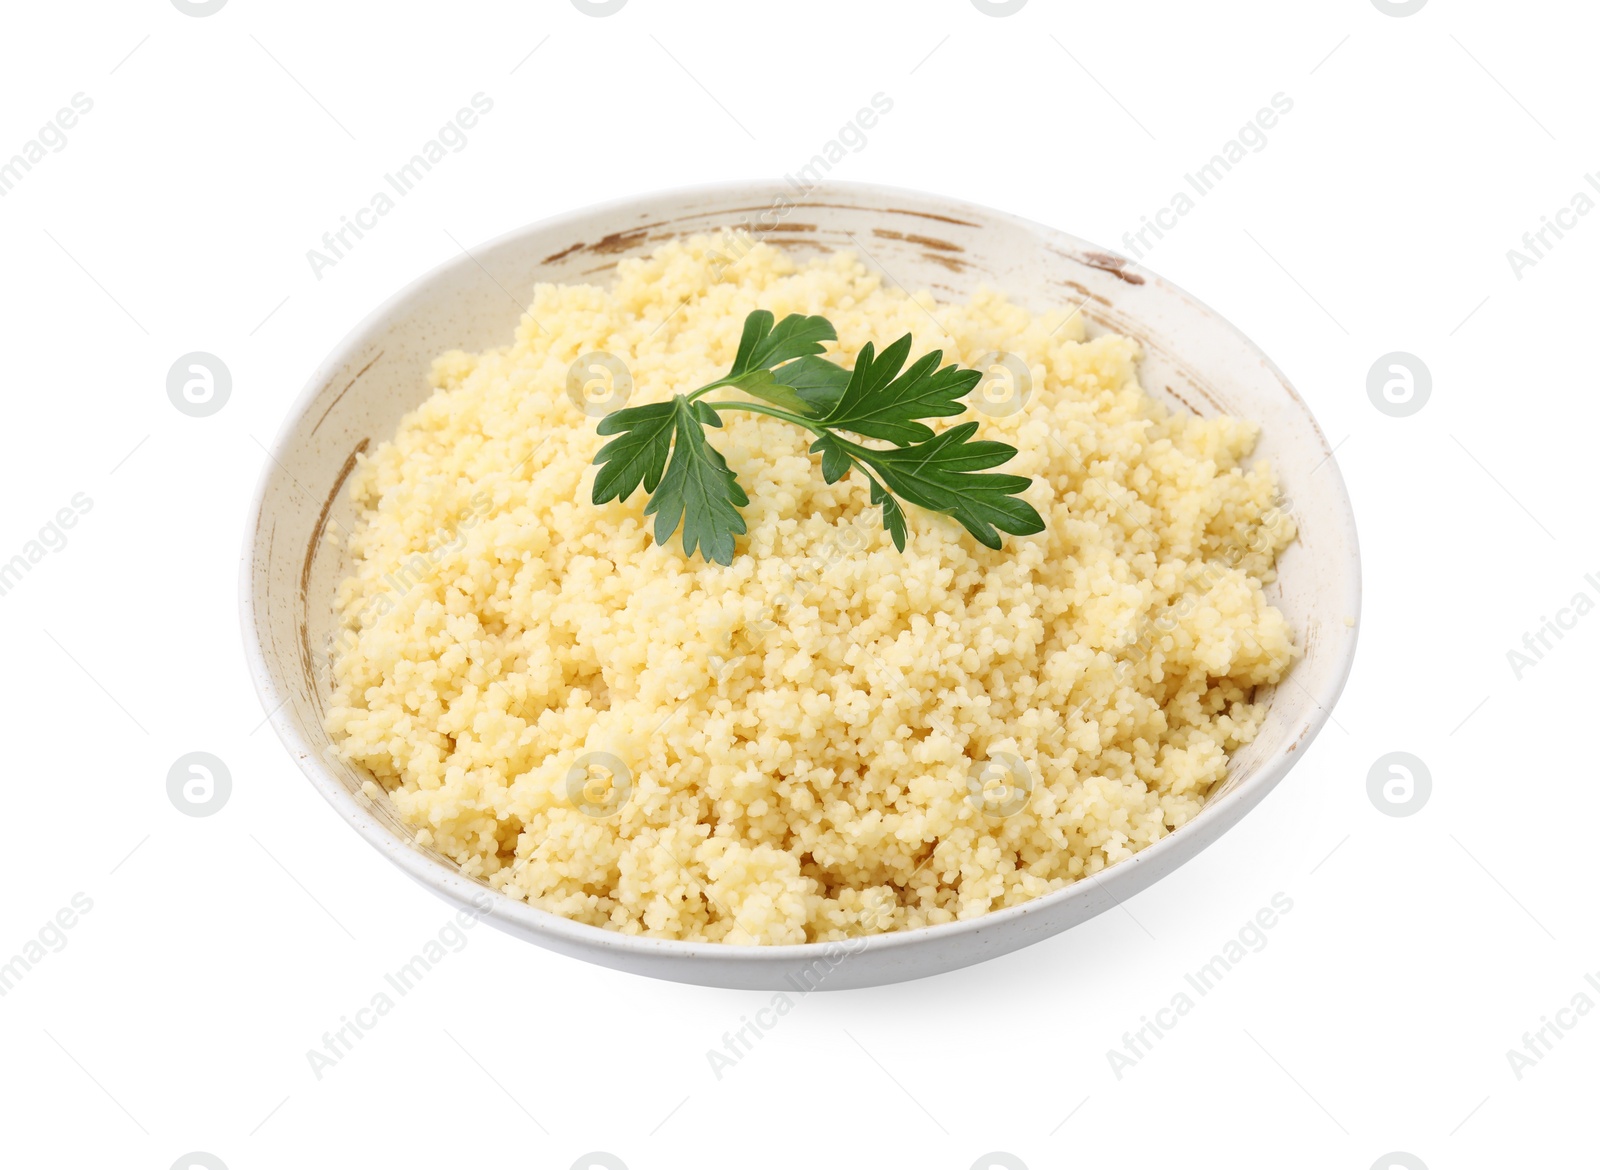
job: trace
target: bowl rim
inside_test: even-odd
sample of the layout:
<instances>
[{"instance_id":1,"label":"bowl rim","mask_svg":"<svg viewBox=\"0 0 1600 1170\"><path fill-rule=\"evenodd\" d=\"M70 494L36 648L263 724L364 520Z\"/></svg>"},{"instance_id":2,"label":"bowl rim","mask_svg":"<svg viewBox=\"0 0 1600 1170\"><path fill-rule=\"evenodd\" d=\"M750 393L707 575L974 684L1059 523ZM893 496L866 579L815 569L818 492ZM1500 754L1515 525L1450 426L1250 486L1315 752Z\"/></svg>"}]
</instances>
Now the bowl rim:
<instances>
[{"instance_id":1,"label":"bowl rim","mask_svg":"<svg viewBox=\"0 0 1600 1170\"><path fill-rule=\"evenodd\" d=\"M839 950L888 952L972 936L1032 917L1104 890L1119 907L1122 901L1107 885L1133 883L1142 870L1162 863L1168 853L1179 851L1174 868L1190 858L1182 852L1210 825L1220 837L1277 784L1327 723L1350 674L1359 637L1362 587L1360 551L1352 501L1322 427L1287 377L1259 346L1221 313L1171 281L1106 248L1028 218L972 202L916 189L872 183L825 181L808 190L802 198L825 198L832 193L864 198L930 201L957 215L966 213L1010 222L1046 239L1118 258L1120 270L1163 287L1230 327L1299 405L1323 447L1331 476L1321 486L1335 497L1352 554L1339 573L1354 627L1321 694L1307 692L1315 708L1291 746L1264 760L1229 791L1207 801L1193 818L1129 857L1039 897L969 919L824 942L747 945L634 936L577 921L514 898L427 855L387 827L324 765L317 749L303 738L287 710L294 691L278 687L259 636L254 578L256 539L269 487L293 433L331 378L349 362L360 342L420 290L451 273L479 266L476 256L533 233L611 213L637 210L659 200L787 192L782 179L755 178L678 186L612 199L563 212L508 230L453 255L409 281L351 327L315 369L290 406L273 439L250 500L240 564L238 607L246 659L257 697L275 734L319 793L373 846L412 878L450 902L529 933L562 941L584 950L599 949L646 958L697 959L781 966L837 955ZM1140 882L1128 896L1148 888Z\"/></svg>"}]
</instances>

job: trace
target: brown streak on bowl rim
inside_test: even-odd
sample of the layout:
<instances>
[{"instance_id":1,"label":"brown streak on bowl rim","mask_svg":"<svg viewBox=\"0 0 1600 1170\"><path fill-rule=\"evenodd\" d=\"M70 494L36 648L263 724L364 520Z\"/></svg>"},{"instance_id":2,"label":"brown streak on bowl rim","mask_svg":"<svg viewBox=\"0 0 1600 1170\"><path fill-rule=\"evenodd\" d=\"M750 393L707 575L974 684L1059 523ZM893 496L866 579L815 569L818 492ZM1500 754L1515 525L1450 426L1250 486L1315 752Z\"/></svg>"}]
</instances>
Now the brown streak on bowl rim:
<instances>
[{"instance_id":1,"label":"brown streak on bowl rim","mask_svg":"<svg viewBox=\"0 0 1600 1170\"><path fill-rule=\"evenodd\" d=\"M371 369L383 356L385 351L381 350L361 368L335 397L312 428L311 434L315 434L332 410L361 377Z\"/></svg>"},{"instance_id":2,"label":"brown streak on bowl rim","mask_svg":"<svg viewBox=\"0 0 1600 1170\"><path fill-rule=\"evenodd\" d=\"M570 255L586 246L583 241L578 241L571 245L544 258L542 263L547 264L552 264L564 259Z\"/></svg>"},{"instance_id":3,"label":"brown streak on bowl rim","mask_svg":"<svg viewBox=\"0 0 1600 1170\"><path fill-rule=\"evenodd\" d=\"M1100 252L1089 252L1072 258L1085 265L1108 273L1129 284L1141 285L1145 283L1145 277L1139 273L1126 271L1126 267L1129 262L1123 258L1110 253Z\"/></svg>"},{"instance_id":4,"label":"brown streak on bowl rim","mask_svg":"<svg viewBox=\"0 0 1600 1170\"><path fill-rule=\"evenodd\" d=\"M903 233L891 229L876 227L872 229L874 237L912 243L935 250L960 253L966 251L963 247L946 240L914 233Z\"/></svg>"}]
</instances>

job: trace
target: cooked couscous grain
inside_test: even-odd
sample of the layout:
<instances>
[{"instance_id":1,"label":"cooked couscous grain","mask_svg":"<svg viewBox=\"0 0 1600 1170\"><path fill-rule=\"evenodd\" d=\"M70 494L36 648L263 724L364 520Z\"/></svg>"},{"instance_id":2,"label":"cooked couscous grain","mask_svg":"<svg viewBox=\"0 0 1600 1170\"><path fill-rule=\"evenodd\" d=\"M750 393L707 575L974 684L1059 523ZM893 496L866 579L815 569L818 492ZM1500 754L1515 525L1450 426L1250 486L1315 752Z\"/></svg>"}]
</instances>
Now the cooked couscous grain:
<instances>
[{"instance_id":1,"label":"cooked couscous grain","mask_svg":"<svg viewBox=\"0 0 1600 1170\"><path fill-rule=\"evenodd\" d=\"M354 569L337 594L345 632L335 647L329 729L344 756L369 770L416 836L495 888L566 917L628 933L739 944L822 941L960 920L1035 898L1128 857L1190 820L1263 717L1254 689L1278 681L1298 654L1289 627L1262 592L1294 530L1267 465L1246 465L1258 428L1245 421L1170 413L1139 388L1136 343L1115 334L1089 339L1068 305L1036 316L989 291L958 305L907 295L848 252L802 264L763 244L725 268L698 237L619 265L613 287L541 285L510 346L478 354L446 353L434 365L436 392L361 462L352 482L361 517L348 543ZM938 348L963 365L1000 350L1026 361L1032 388L1023 410L979 415L981 434L1019 448L1003 471L1035 478L1026 494L1048 529L990 552L948 518L909 508L910 545L896 552L858 475L826 485L802 430L779 420L733 411L710 437L751 497L733 565L725 568L652 543L643 494L599 507L590 502L597 422L568 398L568 371L578 356L604 350L626 362L635 406L711 381L729 367L748 311L826 315L846 366L863 345L914 333L913 356Z\"/></svg>"}]
</instances>

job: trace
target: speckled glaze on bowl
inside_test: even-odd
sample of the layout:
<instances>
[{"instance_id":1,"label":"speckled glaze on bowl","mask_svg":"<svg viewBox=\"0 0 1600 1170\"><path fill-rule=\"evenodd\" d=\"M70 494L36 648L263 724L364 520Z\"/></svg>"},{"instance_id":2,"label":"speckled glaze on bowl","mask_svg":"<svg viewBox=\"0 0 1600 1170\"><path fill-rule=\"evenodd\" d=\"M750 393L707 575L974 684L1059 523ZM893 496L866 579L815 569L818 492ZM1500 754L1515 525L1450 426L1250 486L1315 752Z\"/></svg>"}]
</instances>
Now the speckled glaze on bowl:
<instances>
[{"instance_id":1,"label":"speckled glaze on bowl","mask_svg":"<svg viewBox=\"0 0 1600 1170\"><path fill-rule=\"evenodd\" d=\"M928 194L876 186L829 184L800 195L780 182L745 182L668 191L583 210L511 232L419 278L359 324L315 372L274 445L249 516L241 570L241 617L250 671L272 726L306 776L358 833L410 876L454 905L485 917L502 930L570 956L653 977L732 988L771 989L800 985L842 990L917 978L981 962L1068 929L1131 897L1218 839L1281 779L1326 721L1352 665L1360 598L1359 554L1350 502L1328 444L1306 406L1264 354L1219 315L1161 278L1066 234L1010 215ZM1128 860L1048 896L972 920L835 944L747 947L632 937L571 921L487 889L438 853L418 846L388 804L362 794L363 773L333 758L322 720L330 693L329 646L336 627L332 595L349 568L342 546L322 538L332 523L349 530L355 513L345 485L359 453L392 436L402 416L429 395L425 374L434 355L451 348L477 350L506 343L537 282L606 282L620 259L647 253L665 240L744 223L801 258L851 246L900 285L955 300L988 283L1036 312L1082 304L1090 332L1126 332L1145 346L1140 375L1148 391L1193 414L1237 414L1263 425L1258 454L1274 462L1301 536L1282 556L1272 594L1306 649L1289 686L1263 693L1269 712L1259 738L1231 759L1228 776L1195 819Z\"/></svg>"}]
</instances>

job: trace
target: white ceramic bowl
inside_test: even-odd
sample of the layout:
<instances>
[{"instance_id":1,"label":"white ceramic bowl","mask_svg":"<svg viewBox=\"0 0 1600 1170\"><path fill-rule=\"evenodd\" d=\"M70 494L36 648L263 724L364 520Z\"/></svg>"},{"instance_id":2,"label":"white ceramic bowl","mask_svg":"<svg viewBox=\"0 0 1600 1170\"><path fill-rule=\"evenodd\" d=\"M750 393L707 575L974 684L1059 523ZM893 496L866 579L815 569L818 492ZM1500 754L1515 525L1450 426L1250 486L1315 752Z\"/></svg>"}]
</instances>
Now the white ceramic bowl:
<instances>
[{"instance_id":1,"label":"white ceramic bowl","mask_svg":"<svg viewBox=\"0 0 1600 1170\"><path fill-rule=\"evenodd\" d=\"M1278 782L1321 728L1342 688L1354 654L1360 590L1359 556L1351 506L1326 440L1302 400L1262 352L1216 313L1164 280L1069 235L1002 213L923 193L861 185L827 185L801 195L774 181L671 190L572 213L504 235L414 281L355 328L316 371L276 441L253 505L243 553L241 607L245 646L256 689L278 735L312 783L361 836L417 881L462 909L489 906L487 918L503 930L564 954L654 977L725 987L776 989L790 976L829 989L877 985L951 970L1006 953L1074 926L1131 897L1215 841ZM577 923L491 891L437 853L417 846L387 803L362 794L363 773L331 757L322 717L329 694L328 650L335 627L333 589L349 569L342 548L321 538L331 522L349 530L354 512L345 485L358 453L392 436L402 415L428 396L425 372L435 354L454 348L476 350L506 343L537 282L605 282L620 258L646 253L668 239L746 222L760 229L764 213L777 230L764 237L802 256L858 245L900 285L962 299L986 282L1037 312L1083 304L1090 332L1122 331L1143 343L1142 380L1148 391L1198 415L1235 414L1263 424L1259 452L1276 466L1301 534L1281 558L1273 593L1306 650L1288 685L1266 695L1269 713L1258 739L1231 759L1228 776L1195 819L1127 861L1035 901L969 921L871 937L850 945L818 944L756 948L632 937Z\"/></svg>"}]
</instances>

